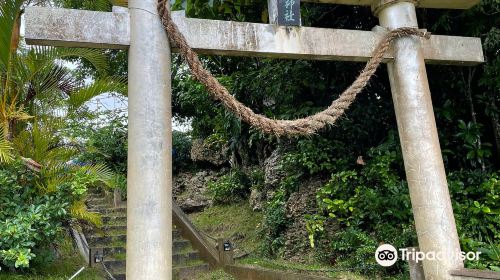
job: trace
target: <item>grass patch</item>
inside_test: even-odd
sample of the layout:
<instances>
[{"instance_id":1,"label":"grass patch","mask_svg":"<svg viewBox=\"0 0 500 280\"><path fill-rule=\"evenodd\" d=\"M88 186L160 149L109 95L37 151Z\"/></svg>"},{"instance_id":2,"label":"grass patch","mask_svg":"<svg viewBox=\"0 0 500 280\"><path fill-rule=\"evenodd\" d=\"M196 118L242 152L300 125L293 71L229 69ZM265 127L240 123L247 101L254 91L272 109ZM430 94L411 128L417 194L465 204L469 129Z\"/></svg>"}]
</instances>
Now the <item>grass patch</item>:
<instances>
[{"instance_id":1,"label":"grass patch","mask_svg":"<svg viewBox=\"0 0 500 280\"><path fill-rule=\"evenodd\" d=\"M197 275L197 278L195 279L202 280L236 280L235 278L225 272L221 269L219 270L218 270L207 272Z\"/></svg>"},{"instance_id":2,"label":"grass patch","mask_svg":"<svg viewBox=\"0 0 500 280\"><path fill-rule=\"evenodd\" d=\"M42 267L38 267L35 272L25 273L16 273L0 271L0 280L67 280L84 265L87 268L74 279L76 280L80 279L91 280L102 280L106 278L104 274L99 268L88 268L86 263L74 247L71 238L67 236L60 245L59 249L62 256L53 262Z\"/></svg>"},{"instance_id":3,"label":"grass patch","mask_svg":"<svg viewBox=\"0 0 500 280\"><path fill-rule=\"evenodd\" d=\"M196 227L214 238L232 238L235 243L236 247L246 252L251 252L257 249L260 239L258 235L260 225L263 216L261 212L254 212L248 204L248 201L230 205L217 205L206 209L202 212L190 214L189 216L191 220Z\"/></svg>"},{"instance_id":4,"label":"grass patch","mask_svg":"<svg viewBox=\"0 0 500 280\"><path fill-rule=\"evenodd\" d=\"M282 271L325 276L337 279L361 280L374 279L378 278L371 277L367 278L359 274L341 270L337 270L333 267L321 264L316 263L304 264L294 263L282 260L275 260L260 258L249 257L241 260L236 261L240 264L255 266L269 269Z\"/></svg>"},{"instance_id":5,"label":"grass patch","mask_svg":"<svg viewBox=\"0 0 500 280\"><path fill-rule=\"evenodd\" d=\"M126 260L126 253L116 253L112 255L111 254L111 258L115 260Z\"/></svg>"}]
</instances>

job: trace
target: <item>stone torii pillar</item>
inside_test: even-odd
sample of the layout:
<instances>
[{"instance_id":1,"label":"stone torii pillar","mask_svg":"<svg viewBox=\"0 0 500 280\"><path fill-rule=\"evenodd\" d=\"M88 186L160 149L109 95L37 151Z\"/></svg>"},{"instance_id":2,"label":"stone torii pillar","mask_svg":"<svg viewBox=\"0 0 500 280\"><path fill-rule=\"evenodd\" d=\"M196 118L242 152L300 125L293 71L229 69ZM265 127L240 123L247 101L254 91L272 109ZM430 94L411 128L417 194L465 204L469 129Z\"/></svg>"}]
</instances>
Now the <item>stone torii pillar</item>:
<instances>
[{"instance_id":1,"label":"stone torii pillar","mask_svg":"<svg viewBox=\"0 0 500 280\"><path fill-rule=\"evenodd\" d=\"M130 20L130 40L128 74L128 106L128 158L127 191L127 212L126 275L128 279L172 279L172 137L171 114L171 55L169 42L157 15L157 0L129 0Z\"/></svg>"},{"instance_id":2,"label":"stone torii pillar","mask_svg":"<svg viewBox=\"0 0 500 280\"><path fill-rule=\"evenodd\" d=\"M156 0L129 0L129 9L115 7L112 13L50 8L27 8L25 18L27 43L54 46L129 49L129 151L127 233L127 279L172 279L171 256L172 243L171 228L171 171L170 48L156 11ZM425 67L425 63L465 65L475 65L484 61L480 39L433 35L430 40L403 38L396 42L393 51L386 54L389 69L391 85L419 242L421 251L443 252L447 258L440 261L424 261L424 269L427 279L450 279L449 271L464 266L453 254L460 249L440 150ZM300 27L279 27L275 25L185 18L183 12L173 12L172 17L192 48L202 54L273 57L280 58L355 61L367 61L383 36L380 32ZM393 28L406 26L417 27L415 7L465 9L477 4L480 0L308 0L314 2L337 4L371 5L384 27Z\"/></svg>"}]
</instances>

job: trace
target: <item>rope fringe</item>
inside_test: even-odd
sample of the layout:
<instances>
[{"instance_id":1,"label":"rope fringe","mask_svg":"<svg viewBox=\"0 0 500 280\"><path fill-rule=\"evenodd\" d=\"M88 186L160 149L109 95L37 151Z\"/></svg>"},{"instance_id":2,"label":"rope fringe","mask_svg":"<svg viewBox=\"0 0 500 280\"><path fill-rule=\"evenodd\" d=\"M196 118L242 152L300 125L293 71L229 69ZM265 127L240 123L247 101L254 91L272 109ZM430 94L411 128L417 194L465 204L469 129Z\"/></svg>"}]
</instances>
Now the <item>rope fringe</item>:
<instances>
[{"instance_id":1,"label":"rope fringe","mask_svg":"<svg viewBox=\"0 0 500 280\"><path fill-rule=\"evenodd\" d=\"M389 31L377 46L371 58L352 85L348 88L325 110L304 118L292 120L279 120L271 119L256 113L233 97L225 87L207 70L203 66L196 52L194 52L188 44L185 38L173 21L168 6L168 0L158 0L158 10L161 20L170 40L178 47L181 55L187 63L193 76L208 89L210 95L214 100L219 101L230 111L234 113L238 118L267 134L273 134L279 136L289 136L310 135L315 133L327 125L333 125L344 113L354 101L359 93L363 90L382 62L385 54L393 41L401 37L416 36L430 39L430 33L419 30L415 28L401 28Z\"/></svg>"}]
</instances>

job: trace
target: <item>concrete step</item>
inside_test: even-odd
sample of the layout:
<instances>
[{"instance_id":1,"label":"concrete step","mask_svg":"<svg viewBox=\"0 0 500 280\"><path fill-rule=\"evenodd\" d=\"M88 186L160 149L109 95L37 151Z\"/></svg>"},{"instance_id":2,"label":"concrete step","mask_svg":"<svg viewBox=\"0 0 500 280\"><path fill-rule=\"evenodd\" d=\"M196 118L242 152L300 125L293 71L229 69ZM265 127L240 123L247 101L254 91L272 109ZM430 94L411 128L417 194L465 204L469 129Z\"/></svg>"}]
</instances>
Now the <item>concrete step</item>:
<instances>
[{"instance_id":1,"label":"concrete step","mask_svg":"<svg viewBox=\"0 0 500 280\"><path fill-rule=\"evenodd\" d=\"M98 203L111 202L111 198L110 197L102 196L87 196L87 200L86 198L87 203L94 204Z\"/></svg>"},{"instance_id":2,"label":"concrete step","mask_svg":"<svg viewBox=\"0 0 500 280\"><path fill-rule=\"evenodd\" d=\"M186 265L193 261L200 260L200 255L198 251L191 251L187 252L175 254L172 255L172 259L174 267L177 266Z\"/></svg>"},{"instance_id":3,"label":"concrete step","mask_svg":"<svg viewBox=\"0 0 500 280\"><path fill-rule=\"evenodd\" d=\"M91 250L95 251L98 250L102 250L105 257L106 256L118 254L126 254L126 247L124 246L117 246L102 244L98 244L100 245L90 246Z\"/></svg>"},{"instance_id":4,"label":"concrete step","mask_svg":"<svg viewBox=\"0 0 500 280\"><path fill-rule=\"evenodd\" d=\"M173 267L183 267L188 265L191 263L201 263L198 251L191 251L191 252L175 254L172 257ZM105 257L104 263L107 268L113 270L117 271L118 270L125 269L126 265L126 260L124 259L125 255L123 253L123 258L121 255L117 260L113 256L109 257ZM117 255L119 254L114 254Z\"/></svg>"},{"instance_id":5,"label":"concrete step","mask_svg":"<svg viewBox=\"0 0 500 280\"><path fill-rule=\"evenodd\" d=\"M97 229L96 232L101 231L107 232L114 231L125 231L126 233L126 228L127 228L126 224L124 225L104 225L101 229Z\"/></svg>"},{"instance_id":6,"label":"concrete step","mask_svg":"<svg viewBox=\"0 0 500 280\"><path fill-rule=\"evenodd\" d=\"M112 199L106 198L101 198L103 199L87 200L86 203L87 205L92 208L99 208L103 207L105 208L109 207L113 205L113 203Z\"/></svg>"},{"instance_id":7,"label":"concrete step","mask_svg":"<svg viewBox=\"0 0 500 280\"><path fill-rule=\"evenodd\" d=\"M110 243L115 241L126 242L126 232L100 232L102 233L97 233L91 234L88 238L88 242L91 244L106 243ZM183 239L181 238L180 231L173 231L173 237L174 241L182 241Z\"/></svg>"},{"instance_id":8,"label":"concrete step","mask_svg":"<svg viewBox=\"0 0 500 280\"><path fill-rule=\"evenodd\" d=\"M127 208L125 207L112 208L114 207L110 208L89 208L88 211L100 213L100 214L105 215L117 213L122 213L126 215Z\"/></svg>"},{"instance_id":9,"label":"concrete step","mask_svg":"<svg viewBox=\"0 0 500 280\"><path fill-rule=\"evenodd\" d=\"M127 223L127 217L125 216L102 216L102 220L104 224L109 225L126 225Z\"/></svg>"},{"instance_id":10,"label":"concrete step","mask_svg":"<svg viewBox=\"0 0 500 280\"><path fill-rule=\"evenodd\" d=\"M89 236L88 240L90 244L103 244L115 242L115 241L120 242L126 242L126 234L119 234L117 235L93 235Z\"/></svg>"},{"instance_id":11,"label":"concrete step","mask_svg":"<svg viewBox=\"0 0 500 280\"><path fill-rule=\"evenodd\" d=\"M119 253L126 253L126 241L114 240L109 241L104 241L96 243L90 243L91 250L102 249L105 257L107 256ZM191 245L189 241L184 239L177 239L179 240L174 240L173 245L173 254L180 254L192 251Z\"/></svg>"},{"instance_id":12,"label":"concrete step","mask_svg":"<svg viewBox=\"0 0 500 280\"><path fill-rule=\"evenodd\" d=\"M197 275L201 273L205 272L209 270L208 264L197 262L190 265L182 266L173 268L173 280L197 280ZM117 280L125 280L126 278L125 274L127 269L123 268L117 268L115 269L109 269L113 276Z\"/></svg>"},{"instance_id":13,"label":"concrete step","mask_svg":"<svg viewBox=\"0 0 500 280\"><path fill-rule=\"evenodd\" d=\"M108 242L114 240L119 240L126 241L126 226L107 226L109 227L104 227L100 229L95 229L90 231L86 231L85 233L90 243L95 243ZM178 229L173 229L172 236L174 240L181 240L182 238L181 231Z\"/></svg>"},{"instance_id":14,"label":"concrete step","mask_svg":"<svg viewBox=\"0 0 500 280\"><path fill-rule=\"evenodd\" d=\"M126 212L120 212L110 211L109 213L105 214L101 214L101 217L106 218L110 218L125 217L127 216Z\"/></svg>"},{"instance_id":15,"label":"concrete step","mask_svg":"<svg viewBox=\"0 0 500 280\"><path fill-rule=\"evenodd\" d=\"M173 279L178 280L196 280L198 275L209 270L209 268L208 264L201 262L203 261L198 261L186 266L180 267L174 267L173 272Z\"/></svg>"}]
</instances>

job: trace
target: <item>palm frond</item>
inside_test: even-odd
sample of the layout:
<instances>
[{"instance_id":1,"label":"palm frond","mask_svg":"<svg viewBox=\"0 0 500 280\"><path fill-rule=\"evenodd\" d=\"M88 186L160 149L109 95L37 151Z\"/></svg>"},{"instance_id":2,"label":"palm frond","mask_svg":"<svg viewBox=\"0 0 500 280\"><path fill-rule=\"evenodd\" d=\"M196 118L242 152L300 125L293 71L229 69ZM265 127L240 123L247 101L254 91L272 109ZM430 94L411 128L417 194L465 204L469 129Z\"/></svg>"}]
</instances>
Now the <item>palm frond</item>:
<instances>
[{"instance_id":1,"label":"palm frond","mask_svg":"<svg viewBox=\"0 0 500 280\"><path fill-rule=\"evenodd\" d=\"M103 50L84 48L53 48L53 57L59 59L72 58L79 58L84 59L91 63L95 67L97 71L103 74L109 69L109 67L106 56L102 51Z\"/></svg>"},{"instance_id":2,"label":"palm frond","mask_svg":"<svg viewBox=\"0 0 500 280\"><path fill-rule=\"evenodd\" d=\"M77 201L71 205L70 209L70 213L73 218L86 221L98 227L99 228L103 226L103 223L101 215L97 213L93 212L89 212L86 206L85 205L85 200L83 199L84 200Z\"/></svg>"},{"instance_id":3,"label":"palm frond","mask_svg":"<svg viewBox=\"0 0 500 280\"><path fill-rule=\"evenodd\" d=\"M4 137L4 135L3 130L0 130L0 163L3 162L11 162L13 159L12 151L13 149L11 143L7 141Z\"/></svg>"},{"instance_id":4,"label":"palm frond","mask_svg":"<svg viewBox=\"0 0 500 280\"><path fill-rule=\"evenodd\" d=\"M119 93L125 95L127 90L127 85L125 79L121 78L108 77L97 80L90 85L80 89L70 95L69 103L72 109L76 109L93 98L100 95L104 93L109 93L114 92Z\"/></svg>"},{"instance_id":5,"label":"palm frond","mask_svg":"<svg viewBox=\"0 0 500 280\"><path fill-rule=\"evenodd\" d=\"M115 174L114 173L110 168L103 164L93 164L95 165L90 165L82 167L85 171L93 175L100 181L107 185L109 187L114 187L114 178Z\"/></svg>"},{"instance_id":6,"label":"palm frond","mask_svg":"<svg viewBox=\"0 0 500 280\"><path fill-rule=\"evenodd\" d=\"M0 2L0 61L0 70L4 70L7 69L11 55L11 48L12 31L16 23L16 21L20 13L21 6L24 2L21 0L11 0Z\"/></svg>"}]
</instances>

